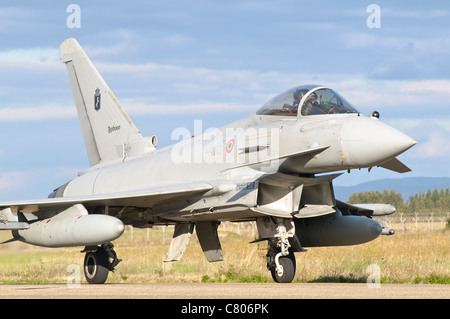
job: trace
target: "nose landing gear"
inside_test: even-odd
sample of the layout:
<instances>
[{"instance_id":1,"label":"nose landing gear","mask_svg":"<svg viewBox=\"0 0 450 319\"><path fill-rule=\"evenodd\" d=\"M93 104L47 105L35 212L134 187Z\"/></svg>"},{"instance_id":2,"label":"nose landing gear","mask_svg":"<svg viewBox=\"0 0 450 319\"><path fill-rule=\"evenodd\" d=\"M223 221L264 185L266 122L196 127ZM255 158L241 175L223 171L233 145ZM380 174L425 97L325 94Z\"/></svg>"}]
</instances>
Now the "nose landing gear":
<instances>
[{"instance_id":1,"label":"nose landing gear","mask_svg":"<svg viewBox=\"0 0 450 319\"><path fill-rule=\"evenodd\" d=\"M290 249L287 256L281 256L277 249L274 253L276 253L275 258L273 253L271 254L269 249L267 267L271 272L272 277L275 282L282 283L290 283L294 278L296 270L296 262L294 253Z\"/></svg>"},{"instance_id":2,"label":"nose landing gear","mask_svg":"<svg viewBox=\"0 0 450 319\"><path fill-rule=\"evenodd\" d=\"M289 235L286 230L285 226L279 223L279 225L276 230L275 238L269 240L269 247L267 255L267 267L271 272L272 277L275 282L282 283L290 283L294 279L296 268L296 262L294 253L289 242Z\"/></svg>"}]
</instances>

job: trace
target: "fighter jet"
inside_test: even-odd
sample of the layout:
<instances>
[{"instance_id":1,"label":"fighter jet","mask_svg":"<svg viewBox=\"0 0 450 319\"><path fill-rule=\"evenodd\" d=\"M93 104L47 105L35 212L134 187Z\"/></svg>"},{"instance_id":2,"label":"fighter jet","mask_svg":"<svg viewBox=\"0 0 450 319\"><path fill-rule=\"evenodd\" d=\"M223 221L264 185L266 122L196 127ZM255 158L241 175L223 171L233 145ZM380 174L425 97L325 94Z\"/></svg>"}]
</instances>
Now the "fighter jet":
<instances>
[{"instance_id":1,"label":"fighter jet","mask_svg":"<svg viewBox=\"0 0 450 319\"><path fill-rule=\"evenodd\" d=\"M88 284L103 284L120 261L111 243L123 234L125 225L142 228L158 225L174 225L174 233L165 262L176 261L181 258L195 229L202 249L209 263L224 259L218 235L218 226L223 221L243 222L256 221L259 237L255 241L268 241L267 266L275 282L291 282L295 276L296 262L294 253L304 251L308 247L354 245L370 241L382 234L392 234L393 230L385 229L371 217L392 214L396 209L388 204L352 205L335 199L332 181L347 170L375 167L379 166L402 173L411 170L396 158L415 144L415 140L380 121L378 112L365 116L334 90L321 85L305 85L292 88L274 97L251 115L221 128L205 130L202 134L192 137L182 131L172 132L180 138L174 145L158 148L156 136L143 137L76 40L71 38L61 44L62 62L66 65L88 156L90 167L54 191L45 199L0 203L0 229L12 231L13 240L46 247L85 247L84 273Z\"/></svg>"}]
</instances>

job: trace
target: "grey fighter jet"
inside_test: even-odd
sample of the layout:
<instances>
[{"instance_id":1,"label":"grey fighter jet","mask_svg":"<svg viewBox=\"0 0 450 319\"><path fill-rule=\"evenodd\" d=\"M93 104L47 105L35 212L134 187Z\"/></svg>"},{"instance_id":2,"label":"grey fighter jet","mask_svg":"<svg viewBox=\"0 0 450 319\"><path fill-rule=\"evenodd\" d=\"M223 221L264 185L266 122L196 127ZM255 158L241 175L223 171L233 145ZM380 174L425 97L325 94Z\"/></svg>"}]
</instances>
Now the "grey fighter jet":
<instances>
[{"instance_id":1,"label":"grey fighter jet","mask_svg":"<svg viewBox=\"0 0 450 319\"><path fill-rule=\"evenodd\" d=\"M165 262L176 261L182 257L194 228L208 262L222 261L223 255L217 231L221 221L247 222L256 221L259 237L256 241L268 240L267 266L276 282L291 282L295 274L296 264L294 252L304 251L306 247L354 245L370 241L382 234L392 234L393 230L385 229L371 217L394 213L395 208L388 204L351 205L335 199L332 182L342 171L379 166L402 173L410 170L396 157L417 143L411 138L380 121L377 111L366 117L331 88L317 85L298 86L276 96L248 117L218 129L209 129L194 138L182 130L172 132L181 140L172 146L157 148L156 136L143 137L76 40L68 39L61 44L62 62L66 65L81 126L90 166L76 177L53 191L47 199L0 203L0 229L12 230L13 240L46 247L83 246L85 254L84 271L87 282L96 284L105 283L109 272L119 263L112 242L124 233L124 225L144 228L156 225L174 225L174 233Z\"/></svg>"}]
</instances>

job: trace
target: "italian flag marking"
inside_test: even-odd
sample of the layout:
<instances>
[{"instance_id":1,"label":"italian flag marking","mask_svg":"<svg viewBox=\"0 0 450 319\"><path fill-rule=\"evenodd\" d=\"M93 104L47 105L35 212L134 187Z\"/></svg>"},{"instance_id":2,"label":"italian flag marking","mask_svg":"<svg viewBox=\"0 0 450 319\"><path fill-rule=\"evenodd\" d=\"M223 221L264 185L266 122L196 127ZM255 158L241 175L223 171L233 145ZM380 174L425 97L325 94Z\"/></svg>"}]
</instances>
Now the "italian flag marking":
<instances>
[{"instance_id":1,"label":"italian flag marking","mask_svg":"<svg viewBox=\"0 0 450 319\"><path fill-rule=\"evenodd\" d=\"M227 142L226 147L226 152L229 153L232 151L235 141L234 139L231 139Z\"/></svg>"}]
</instances>

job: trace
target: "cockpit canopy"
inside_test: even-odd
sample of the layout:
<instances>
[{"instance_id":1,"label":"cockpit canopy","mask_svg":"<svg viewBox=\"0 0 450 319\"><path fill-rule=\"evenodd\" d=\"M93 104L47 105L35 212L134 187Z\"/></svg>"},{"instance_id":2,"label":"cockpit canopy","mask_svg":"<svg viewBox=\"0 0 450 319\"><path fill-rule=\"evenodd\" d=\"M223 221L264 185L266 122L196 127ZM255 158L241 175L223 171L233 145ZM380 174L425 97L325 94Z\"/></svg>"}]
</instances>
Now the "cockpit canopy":
<instances>
[{"instance_id":1,"label":"cockpit canopy","mask_svg":"<svg viewBox=\"0 0 450 319\"><path fill-rule=\"evenodd\" d=\"M255 114L261 115L296 116L335 114L359 113L351 104L334 91L328 88L315 85L306 85L304 86L298 86L276 96L262 106Z\"/></svg>"}]
</instances>

